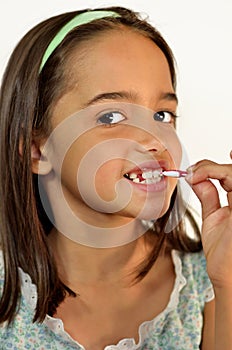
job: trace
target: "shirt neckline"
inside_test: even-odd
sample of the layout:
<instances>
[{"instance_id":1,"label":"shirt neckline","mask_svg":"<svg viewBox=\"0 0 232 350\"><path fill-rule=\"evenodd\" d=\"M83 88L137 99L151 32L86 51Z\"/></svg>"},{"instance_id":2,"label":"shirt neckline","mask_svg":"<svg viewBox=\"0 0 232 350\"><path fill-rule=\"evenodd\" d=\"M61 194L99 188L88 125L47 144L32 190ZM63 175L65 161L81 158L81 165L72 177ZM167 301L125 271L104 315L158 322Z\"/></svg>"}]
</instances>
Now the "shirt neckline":
<instances>
[{"instance_id":1,"label":"shirt neckline","mask_svg":"<svg viewBox=\"0 0 232 350\"><path fill-rule=\"evenodd\" d=\"M171 250L171 254L175 272L175 280L172 292L171 292L168 303L165 309L151 320L145 321L141 323L138 329L139 339L136 344L135 339L131 338L125 338L121 340L115 345L107 345L104 350L121 350L130 349L136 350L140 348L144 342L150 330L155 330L158 323L165 319L165 316L178 305L180 292L187 282L185 278L182 273L182 263L179 252L175 250ZM20 268L19 268L21 283L21 289L22 295L26 301L31 310L34 313L36 307L37 299L37 292L36 285L32 283L30 276L26 273ZM63 323L61 319L52 317L47 314L43 322L46 326L56 334L61 336L65 339L72 342L80 347L80 349L85 350L84 346L79 343L75 340L65 331Z\"/></svg>"}]
</instances>

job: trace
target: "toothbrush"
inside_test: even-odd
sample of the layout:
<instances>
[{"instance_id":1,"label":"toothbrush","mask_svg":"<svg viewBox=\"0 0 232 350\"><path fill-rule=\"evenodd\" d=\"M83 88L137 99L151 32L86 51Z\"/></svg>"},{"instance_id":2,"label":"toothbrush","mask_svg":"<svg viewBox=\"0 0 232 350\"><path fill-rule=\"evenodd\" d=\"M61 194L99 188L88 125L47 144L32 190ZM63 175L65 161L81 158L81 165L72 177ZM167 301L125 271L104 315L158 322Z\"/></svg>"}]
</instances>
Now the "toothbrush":
<instances>
[{"instance_id":1,"label":"toothbrush","mask_svg":"<svg viewBox=\"0 0 232 350\"><path fill-rule=\"evenodd\" d=\"M170 177L179 178L184 177L188 174L187 171L177 170L169 170L165 171L162 171L161 174L165 176Z\"/></svg>"}]
</instances>

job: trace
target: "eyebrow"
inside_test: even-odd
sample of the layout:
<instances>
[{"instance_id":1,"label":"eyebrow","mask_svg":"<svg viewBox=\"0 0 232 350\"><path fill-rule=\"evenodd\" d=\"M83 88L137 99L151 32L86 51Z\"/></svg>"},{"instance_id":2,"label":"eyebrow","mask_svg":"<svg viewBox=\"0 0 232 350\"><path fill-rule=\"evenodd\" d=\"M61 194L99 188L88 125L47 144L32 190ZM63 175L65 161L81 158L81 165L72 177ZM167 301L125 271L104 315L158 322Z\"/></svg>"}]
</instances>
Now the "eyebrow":
<instances>
[{"instance_id":1,"label":"eyebrow","mask_svg":"<svg viewBox=\"0 0 232 350\"><path fill-rule=\"evenodd\" d=\"M160 99L162 100L173 101L177 103L178 105L178 99L176 94L172 92L167 92L169 93L163 93L160 95Z\"/></svg>"},{"instance_id":2,"label":"eyebrow","mask_svg":"<svg viewBox=\"0 0 232 350\"><path fill-rule=\"evenodd\" d=\"M131 92L123 91L119 91L117 92L112 92L102 93L95 96L91 99L85 104L86 107L98 102L109 100L125 100L123 99L130 100L136 100L137 96L137 94Z\"/></svg>"},{"instance_id":3,"label":"eyebrow","mask_svg":"<svg viewBox=\"0 0 232 350\"><path fill-rule=\"evenodd\" d=\"M91 99L85 103L85 107L87 107L97 102L105 101L110 100L125 100L136 101L138 98L138 94L134 92L122 91L115 91L117 92L112 92L102 93L95 96ZM172 92L169 92L165 93L161 93L159 97L160 100L174 101L174 102L178 103L178 100L176 94Z\"/></svg>"}]
</instances>

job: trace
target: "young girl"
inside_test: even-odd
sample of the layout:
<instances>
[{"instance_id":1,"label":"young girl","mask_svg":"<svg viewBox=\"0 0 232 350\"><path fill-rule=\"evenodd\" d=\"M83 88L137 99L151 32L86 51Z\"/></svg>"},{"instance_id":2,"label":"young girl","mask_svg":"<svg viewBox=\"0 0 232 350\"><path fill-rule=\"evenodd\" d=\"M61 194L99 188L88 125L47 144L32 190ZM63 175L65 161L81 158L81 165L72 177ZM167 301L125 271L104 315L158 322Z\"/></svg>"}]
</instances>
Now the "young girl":
<instances>
[{"instance_id":1,"label":"young girl","mask_svg":"<svg viewBox=\"0 0 232 350\"><path fill-rule=\"evenodd\" d=\"M191 223L196 233L193 239L187 234L182 216L185 207L179 192L178 179L164 175L163 171L179 168L181 161L181 147L175 132L177 100L175 92L175 70L172 52L160 34L136 13L124 8L115 7L67 13L51 18L34 27L21 41L12 54L2 82L0 107L1 121L0 155L1 163L0 194L1 198L0 225L2 253L0 278L1 292L0 315L0 333L2 349L180 349L227 350L232 348L232 308L231 304L232 276L230 269L232 262L232 165L218 165L206 159L189 168L186 178L201 201L203 218L202 243L193 218L187 209L185 216ZM221 209L217 191L209 178L218 179L228 194L228 206Z\"/></svg>"}]
</instances>

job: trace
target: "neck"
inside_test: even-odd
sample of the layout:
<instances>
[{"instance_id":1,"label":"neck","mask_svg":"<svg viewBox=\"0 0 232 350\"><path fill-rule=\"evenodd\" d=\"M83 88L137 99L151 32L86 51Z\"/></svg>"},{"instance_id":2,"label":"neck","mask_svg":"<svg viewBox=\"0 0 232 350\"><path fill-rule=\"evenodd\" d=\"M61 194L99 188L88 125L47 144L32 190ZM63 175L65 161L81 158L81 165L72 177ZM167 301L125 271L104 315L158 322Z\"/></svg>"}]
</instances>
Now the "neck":
<instances>
[{"instance_id":1,"label":"neck","mask_svg":"<svg viewBox=\"0 0 232 350\"><path fill-rule=\"evenodd\" d=\"M82 245L75 242L69 239L55 229L54 228L48 237L50 247L54 254L60 276L63 282L72 289L75 290L81 282L82 284L109 283L123 283L127 282L135 277L135 269L147 256L151 248L147 238L147 234L145 234L136 240L125 245L111 248L95 248Z\"/></svg>"}]
</instances>

